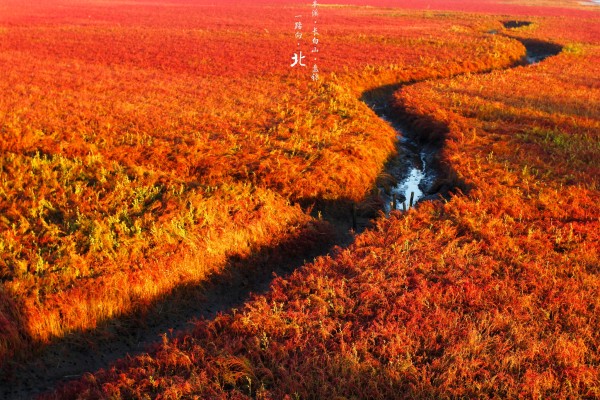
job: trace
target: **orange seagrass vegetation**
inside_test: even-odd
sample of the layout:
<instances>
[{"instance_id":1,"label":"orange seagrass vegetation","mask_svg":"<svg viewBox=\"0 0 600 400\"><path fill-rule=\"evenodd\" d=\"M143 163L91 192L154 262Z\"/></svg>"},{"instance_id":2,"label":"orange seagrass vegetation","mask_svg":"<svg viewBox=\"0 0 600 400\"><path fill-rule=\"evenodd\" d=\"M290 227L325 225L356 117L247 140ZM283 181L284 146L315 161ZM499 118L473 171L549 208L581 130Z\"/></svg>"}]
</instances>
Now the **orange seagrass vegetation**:
<instances>
[{"instance_id":1,"label":"orange seagrass vegetation","mask_svg":"<svg viewBox=\"0 0 600 400\"><path fill-rule=\"evenodd\" d=\"M323 40L320 67L331 74L318 84L310 82L309 75L290 68L291 53L296 49L289 22L304 6L274 7L253 3L205 7L204 2L65 2L46 0L34 3L3 2L0 17L0 149L0 363L28 354L32 349L75 332L94 330L102 321L143 310L157 298L182 285L198 283L224 268L228 259L293 241L293 248L310 247L330 236L326 222L313 218L297 204L358 201L370 191L386 160L395 153L395 132L357 99L363 89L400 81L409 81L506 66L523 55L523 46L511 39L484 35L483 28L500 23L465 17L448 18L417 12L399 14L370 9L331 8L321 17Z\"/></svg>"},{"instance_id":2,"label":"orange seagrass vegetation","mask_svg":"<svg viewBox=\"0 0 600 400\"><path fill-rule=\"evenodd\" d=\"M0 147L0 361L7 361L74 332L94 330L102 321L145 309L152 301L182 285L200 283L224 269L230 257L244 256L285 243L307 248L331 236L327 222L311 217L305 206L324 202L341 205L365 199L394 150L396 132L358 99L364 91L391 84L405 84L394 95L395 112L411 124L417 138L444 141L440 158L454 184L466 190L443 202L426 202L406 213L380 218L351 245L304 266L287 279L276 279L268 293L250 300L243 308L196 324L194 330L163 342L150 351L61 387L47 398L288 398L600 397L600 340L599 191L599 13L572 9L567 17L543 7L530 8L532 25L508 31L501 25L506 16L370 7L321 7L320 83L288 66L294 49L293 17L307 6L290 2L127 1L44 1L25 6L9 0L0 4ZM562 53L537 65L504 70L524 56L525 48L516 38L550 41L564 47Z\"/></svg>"}]
</instances>

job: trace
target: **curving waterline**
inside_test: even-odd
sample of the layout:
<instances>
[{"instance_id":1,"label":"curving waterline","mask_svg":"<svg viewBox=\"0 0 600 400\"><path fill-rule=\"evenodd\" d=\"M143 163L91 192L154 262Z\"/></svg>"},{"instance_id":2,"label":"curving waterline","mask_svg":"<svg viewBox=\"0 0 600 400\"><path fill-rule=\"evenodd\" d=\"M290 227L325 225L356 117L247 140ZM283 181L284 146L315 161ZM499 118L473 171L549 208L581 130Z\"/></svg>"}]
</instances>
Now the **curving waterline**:
<instances>
[{"instance_id":1,"label":"curving waterline","mask_svg":"<svg viewBox=\"0 0 600 400\"><path fill-rule=\"evenodd\" d=\"M419 144L416 139L417 135L412 131L406 122L394 115L391 103L393 93L401 88L401 85L391 85L383 90L384 96L376 99L368 99L369 96L363 95L363 101L381 118L388 123L397 131L399 160L395 160L387 171L397 183L392 186L378 186L379 192L384 204L384 210L386 214L393 210L405 210L416 205L420 200L433 199L445 194L439 189L434 189L434 183L441 172L436 169L431 161L440 149L435 146L427 144ZM520 66L536 64L561 52L562 47L552 43L533 40L513 38L522 42L526 49L526 55L518 62L506 68L499 68L494 70L506 70Z\"/></svg>"}]
</instances>

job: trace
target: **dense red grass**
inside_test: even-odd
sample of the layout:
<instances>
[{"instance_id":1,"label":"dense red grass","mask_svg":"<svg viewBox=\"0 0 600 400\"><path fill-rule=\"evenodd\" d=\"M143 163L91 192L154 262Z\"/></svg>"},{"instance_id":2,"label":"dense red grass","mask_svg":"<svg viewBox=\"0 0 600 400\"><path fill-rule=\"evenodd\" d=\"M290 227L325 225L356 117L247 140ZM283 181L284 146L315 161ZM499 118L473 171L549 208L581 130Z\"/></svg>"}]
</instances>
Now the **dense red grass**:
<instances>
[{"instance_id":1,"label":"dense red grass","mask_svg":"<svg viewBox=\"0 0 600 400\"><path fill-rule=\"evenodd\" d=\"M33 343L43 343L74 331L94 329L100 321L141 308L179 285L204 280L211 272L221 270L228 259L294 239L309 245L322 237L313 220L288 201L359 201L369 192L386 159L394 153L394 131L356 100L362 90L387 83L410 81L506 65L521 56L524 48L514 41L481 34L486 25L498 26L497 21L439 19L409 14L391 17L370 9L355 15L351 9L331 9L320 18L324 37L319 65L329 78L321 84L311 84L308 75L289 69L290 55L295 49L291 22L298 9L272 8L260 5L204 7L200 3L144 4L114 2L64 3L48 1L24 6L7 2L1 18L0 67L2 71L0 105L2 169L0 273L3 296L12 299L3 306L0 359L27 352Z\"/></svg>"},{"instance_id":2,"label":"dense red grass","mask_svg":"<svg viewBox=\"0 0 600 400\"><path fill-rule=\"evenodd\" d=\"M172 3L96 1L59 8L53 0L24 6L4 1L0 21L0 130L0 280L0 361L29 351L33 345L78 330L94 329L100 321L137 310L181 284L201 282L224 267L228 257L245 255L286 242L309 247L328 231L291 201L359 201L370 191L386 159L394 153L394 131L357 99L364 90L391 83L410 82L508 66L523 55L523 47L513 39L485 34L510 13L535 12L534 25L509 34L554 41L565 46L565 53L538 66L415 84L396 93L397 111L407 115L420 135L445 137L446 146L440 157L468 193L377 221L377 227L357 237L352 246L309 264L236 312L198 323L194 331L157 346L151 353L128 360L69 385L49 397L61 398L292 397L600 397L598 234L598 97L598 17L592 12L468 3L468 11L503 12L503 17L372 8L323 8L322 83L314 84L288 67L295 44L291 39L295 8L286 9L255 3L241 8L233 2L210 8L193 1Z\"/></svg>"},{"instance_id":3,"label":"dense red grass","mask_svg":"<svg viewBox=\"0 0 600 400\"><path fill-rule=\"evenodd\" d=\"M405 0L351 0L343 2L346 5L384 7L397 8L403 10L448 11L461 12L518 16L550 16L579 17L588 17L590 9L595 8L592 6L582 5L582 1L576 0L528 0L522 1L512 0L500 2L496 0L463 0L459 1L445 0L421 0L417 1ZM329 4L333 5L338 4L335 0L325 0L322 4Z\"/></svg>"}]
</instances>

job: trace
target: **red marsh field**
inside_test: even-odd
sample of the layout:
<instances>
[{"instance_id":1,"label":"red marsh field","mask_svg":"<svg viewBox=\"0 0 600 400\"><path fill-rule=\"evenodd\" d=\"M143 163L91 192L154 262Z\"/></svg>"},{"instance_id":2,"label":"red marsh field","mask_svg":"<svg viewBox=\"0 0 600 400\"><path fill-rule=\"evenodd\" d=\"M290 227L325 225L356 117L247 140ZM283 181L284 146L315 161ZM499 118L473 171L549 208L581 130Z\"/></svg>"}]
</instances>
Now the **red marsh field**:
<instances>
[{"instance_id":1,"label":"red marsh field","mask_svg":"<svg viewBox=\"0 0 600 400\"><path fill-rule=\"evenodd\" d=\"M83 0L0 1L0 397L60 399L299 398L600 398L600 137L600 7L568 0L495 1L335 1ZM418 190L419 201L411 207L408 193Z\"/></svg>"}]
</instances>

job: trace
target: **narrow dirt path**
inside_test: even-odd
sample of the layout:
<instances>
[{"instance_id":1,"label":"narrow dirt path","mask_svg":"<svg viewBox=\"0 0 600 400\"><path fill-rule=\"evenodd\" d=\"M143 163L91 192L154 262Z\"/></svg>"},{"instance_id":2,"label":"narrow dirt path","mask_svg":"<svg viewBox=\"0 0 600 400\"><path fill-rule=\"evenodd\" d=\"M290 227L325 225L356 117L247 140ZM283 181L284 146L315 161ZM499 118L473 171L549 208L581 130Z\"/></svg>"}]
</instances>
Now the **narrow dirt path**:
<instances>
[{"instance_id":1,"label":"narrow dirt path","mask_svg":"<svg viewBox=\"0 0 600 400\"><path fill-rule=\"evenodd\" d=\"M283 258L280 249L266 249L248 260L230 260L226 270L200 287L184 287L160 300L143 316L129 316L111 321L96 331L69 337L48 346L33 359L23 366L12 371L11 376L0 377L0 399L29 399L42 392L51 390L62 382L80 378L86 373L105 368L118 359L143 353L152 345L161 342L160 336L166 332L170 336L190 328L195 318L211 319L220 312L225 312L241 306L250 298L251 293L259 294L268 290L274 275L285 276L318 256L330 253L334 245L345 247L353 241L352 224L349 210L333 210L331 205L318 210L336 231L334 243L325 243L317 248L305 250L292 257ZM392 114L392 94L402 86L392 85L378 89L376 98L366 92L362 98L376 114L390 123L398 132L399 154L404 156L388 164L388 171L395 179L395 188L404 185L404 179L416 170L420 177L417 183L423 194L422 199L430 199L447 194L448 188L433 188L433 181L444 171L437 171L432 159L440 148L439 144L421 144L402 118ZM560 47L550 43L531 41L522 41L527 48L528 62L536 62L560 52ZM382 192L383 199L389 203L394 188L387 187ZM366 217L359 218L357 233L370 224ZM504 69L523 65L522 61Z\"/></svg>"}]
</instances>

